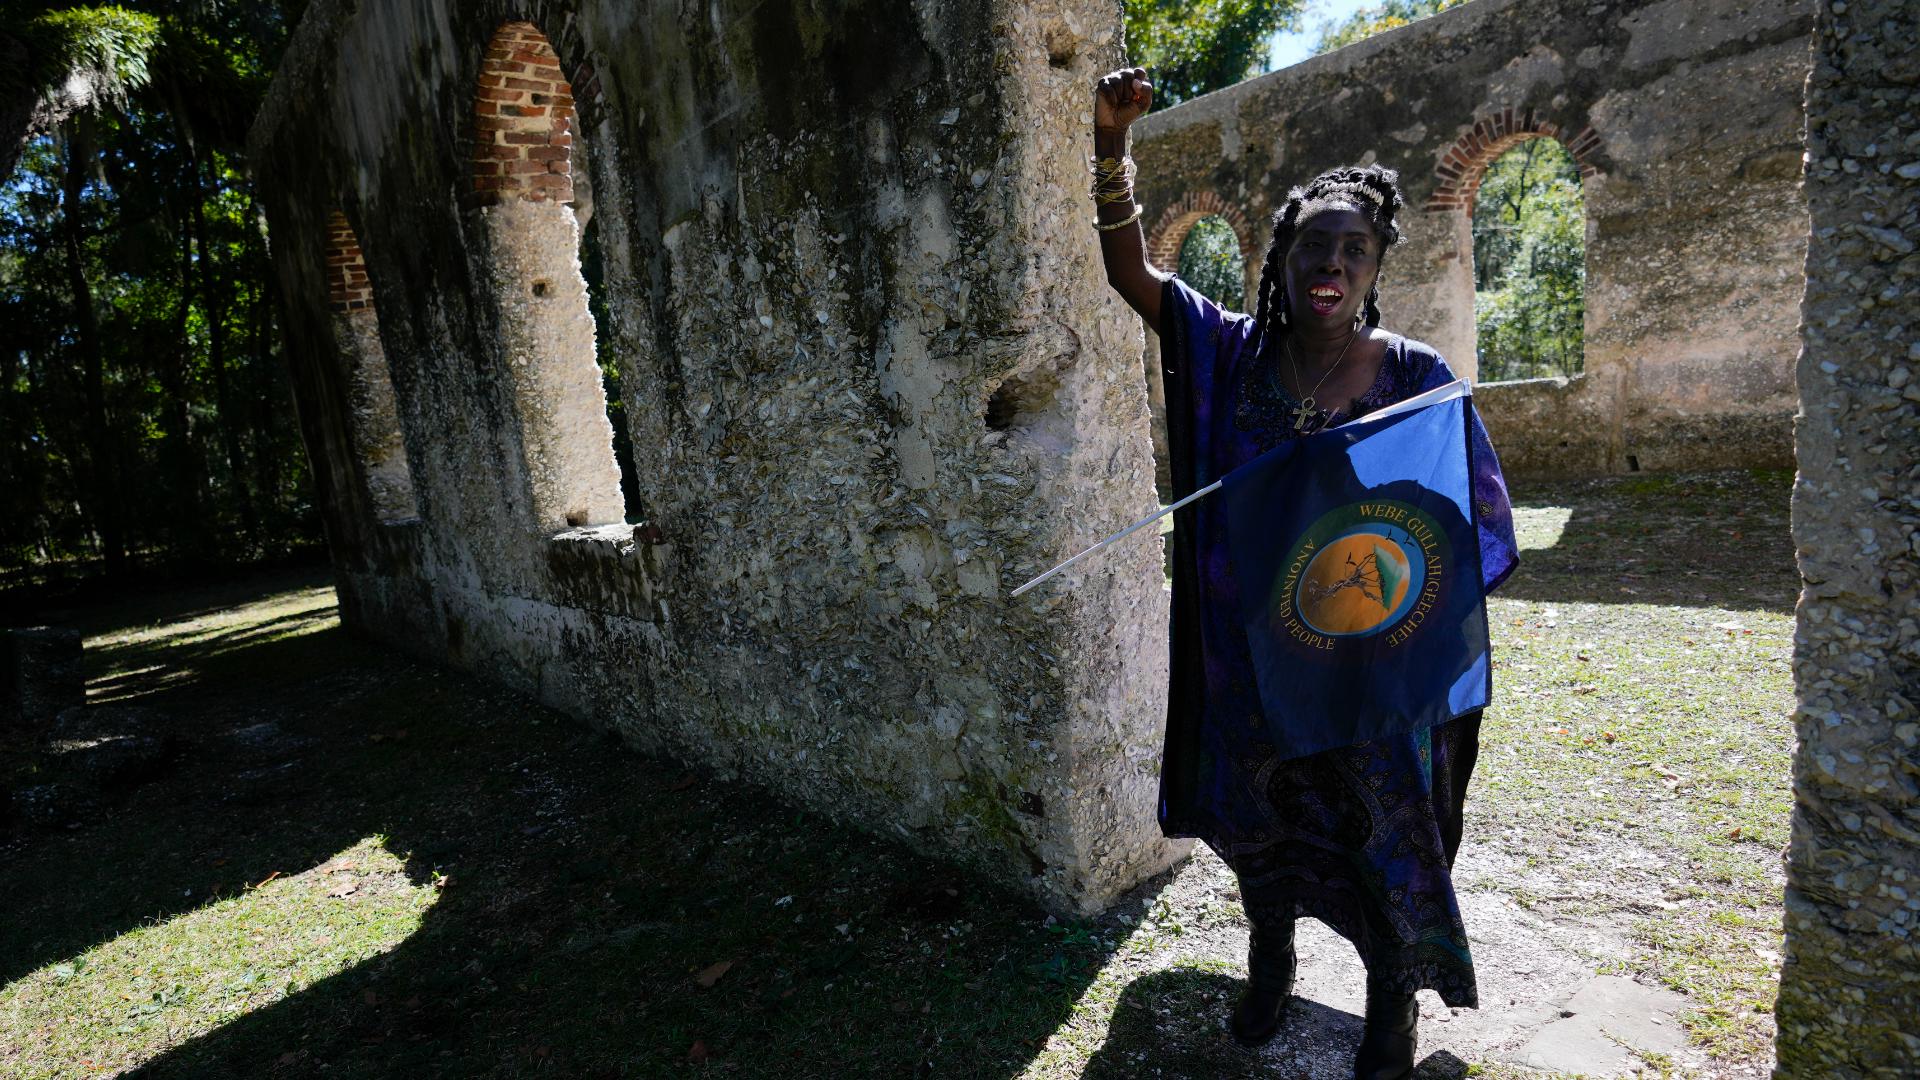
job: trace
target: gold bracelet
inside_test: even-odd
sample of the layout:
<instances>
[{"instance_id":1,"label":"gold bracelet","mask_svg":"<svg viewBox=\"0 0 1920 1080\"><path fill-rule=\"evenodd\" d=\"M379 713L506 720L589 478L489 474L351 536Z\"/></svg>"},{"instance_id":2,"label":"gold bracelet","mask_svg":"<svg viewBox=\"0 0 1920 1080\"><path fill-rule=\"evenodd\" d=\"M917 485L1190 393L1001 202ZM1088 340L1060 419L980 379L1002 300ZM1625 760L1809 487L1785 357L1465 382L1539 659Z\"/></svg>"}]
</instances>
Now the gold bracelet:
<instances>
[{"instance_id":1,"label":"gold bracelet","mask_svg":"<svg viewBox=\"0 0 1920 1080\"><path fill-rule=\"evenodd\" d=\"M1133 213L1126 218L1116 222L1103 224L1096 220L1093 225L1097 231L1106 232L1119 229L1138 221L1144 213L1144 208L1136 203L1134 206Z\"/></svg>"},{"instance_id":2,"label":"gold bracelet","mask_svg":"<svg viewBox=\"0 0 1920 1080\"><path fill-rule=\"evenodd\" d=\"M1119 158L1089 159L1089 170L1094 178L1089 194L1098 198L1105 189L1111 190L1114 186L1131 189L1138 167L1130 156Z\"/></svg>"}]
</instances>

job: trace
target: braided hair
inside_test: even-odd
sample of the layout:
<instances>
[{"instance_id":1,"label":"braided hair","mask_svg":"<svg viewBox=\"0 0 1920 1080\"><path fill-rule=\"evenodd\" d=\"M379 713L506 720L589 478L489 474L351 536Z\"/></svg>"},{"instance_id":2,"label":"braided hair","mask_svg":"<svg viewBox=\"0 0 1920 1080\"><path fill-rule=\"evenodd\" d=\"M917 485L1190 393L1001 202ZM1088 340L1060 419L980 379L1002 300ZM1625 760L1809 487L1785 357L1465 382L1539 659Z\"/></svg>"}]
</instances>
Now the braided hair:
<instances>
[{"instance_id":1,"label":"braided hair","mask_svg":"<svg viewBox=\"0 0 1920 1080\"><path fill-rule=\"evenodd\" d=\"M1255 354L1266 346L1269 335L1277 339L1288 331L1288 299L1285 292L1284 262L1294 240L1300 222L1323 209L1335 206L1354 209L1368 218L1379 240L1382 260L1388 249L1404 240L1396 222L1405 200L1397 185L1398 172L1378 164L1364 167L1340 167L1323 172L1304 187L1293 187L1273 219L1273 237L1261 268L1255 317ZM1378 277L1365 300L1364 319L1366 326L1379 326L1381 318L1378 306Z\"/></svg>"}]
</instances>

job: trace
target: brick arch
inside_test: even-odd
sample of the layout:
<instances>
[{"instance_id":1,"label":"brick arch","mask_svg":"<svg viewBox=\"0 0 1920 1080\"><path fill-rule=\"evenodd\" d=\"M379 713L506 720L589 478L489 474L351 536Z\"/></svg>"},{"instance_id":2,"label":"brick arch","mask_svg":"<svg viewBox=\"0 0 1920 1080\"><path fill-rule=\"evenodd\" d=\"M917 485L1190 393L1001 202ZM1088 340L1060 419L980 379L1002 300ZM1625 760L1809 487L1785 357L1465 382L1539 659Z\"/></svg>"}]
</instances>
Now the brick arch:
<instances>
[{"instance_id":1,"label":"brick arch","mask_svg":"<svg viewBox=\"0 0 1920 1080\"><path fill-rule=\"evenodd\" d=\"M575 106L585 127L591 130L601 122L605 103L600 83L585 47L575 0L475 0L474 6L483 13L482 18L490 14L497 28L510 23L523 23L536 29L558 57L560 67L574 90Z\"/></svg>"},{"instance_id":2,"label":"brick arch","mask_svg":"<svg viewBox=\"0 0 1920 1080\"><path fill-rule=\"evenodd\" d=\"M366 310L372 308L373 298L363 253L354 230L342 210L334 210L328 214L324 229L323 250L329 307L336 313Z\"/></svg>"},{"instance_id":3,"label":"brick arch","mask_svg":"<svg viewBox=\"0 0 1920 1080\"><path fill-rule=\"evenodd\" d=\"M1510 107L1476 121L1471 129L1447 149L1435 171L1436 187L1423 208L1429 212L1462 209L1472 212L1486 167L1510 148L1528 139L1546 137L1561 141L1575 161L1583 181L1599 174L1601 138L1589 125L1570 137L1563 137L1561 126L1536 116L1533 109L1515 113Z\"/></svg>"},{"instance_id":4,"label":"brick arch","mask_svg":"<svg viewBox=\"0 0 1920 1080\"><path fill-rule=\"evenodd\" d=\"M1163 211L1148 235L1147 250L1149 261L1156 267L1169 270L1177 265L1181 247L1189 231L1203 217L1218 216L1227 221L1238 239L1243 260L1249 274L1254 273L1263 255L1242 211L1209 189L1186 194Z\"/></svg>"},{"instance_id":5,"label":"brick arch","mask_svg":"<svg viewBox=\"0 0 1920 1080\"><path fill-rule=\"evenodd\" d=\"M328 213L323 232L324 271L333 324L335 345L342 362L349 404L348 417L349 437L358 463L366 497L378 521L389 525L417 520L419 510L402 431L391 369L380 339L371 286L364 255L353 226L340 208Z\"/></svg>"},{"instance_id":6,"label":"brick arch","mask_svg":"<svg viewBox=\"0 0 1920 1080\"><path fill-rule=\"evenodd\" d=\"M507 199L566 202L573 201L573 142L581 127L581 112L592 116L600 106L600 82L584 57L575 62L570 80L551 41L533 22L512 19L501 24L486 47L476 79L467 142L470 185L466 201L469 206L492 205ZM576 96L576 85L585 89Z\"/></svg>"}]
</instances>

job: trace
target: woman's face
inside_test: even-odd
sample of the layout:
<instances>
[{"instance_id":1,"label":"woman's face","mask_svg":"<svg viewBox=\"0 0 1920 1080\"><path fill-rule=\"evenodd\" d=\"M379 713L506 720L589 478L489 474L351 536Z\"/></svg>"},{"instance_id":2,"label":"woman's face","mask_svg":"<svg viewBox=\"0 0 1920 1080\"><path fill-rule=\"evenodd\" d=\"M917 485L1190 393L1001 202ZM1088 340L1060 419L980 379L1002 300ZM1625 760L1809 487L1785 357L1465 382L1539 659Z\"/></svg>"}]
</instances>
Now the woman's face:
<instances>
[{"instance_id":1,"label":"woman's face","mask_svg":"<svg viewBox=\"0 0 1920 1080\"><path fill-rule=\"evenodd\" d=\"M1320 210L1300 222L1285 261L1285 285L1294 328L1343 331L1352 326L1378 276L1381 245L1368 217L1355 208L1337 204Z\"/></svg>"}]
</instances>

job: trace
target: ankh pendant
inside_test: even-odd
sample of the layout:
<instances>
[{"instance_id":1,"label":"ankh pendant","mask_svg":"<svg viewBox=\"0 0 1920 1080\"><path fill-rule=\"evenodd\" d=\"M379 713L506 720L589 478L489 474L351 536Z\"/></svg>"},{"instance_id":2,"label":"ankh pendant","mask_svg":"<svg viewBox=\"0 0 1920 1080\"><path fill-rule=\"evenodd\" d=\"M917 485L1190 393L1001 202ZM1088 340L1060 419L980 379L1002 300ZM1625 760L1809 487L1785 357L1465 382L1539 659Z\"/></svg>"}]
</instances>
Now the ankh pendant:
<instances>
[{"instance_id":1,"label":"ankh pendant","mask_svg":"<svg viewBox=\"0 0 1920 1080\"><path fill-rule=\"evenodd\" d=\"M1296 432L1307 432L1309 422L1313 417L1316 410L1313 399L1310 395L1301 401L1293 410L1293 425Z\"/></svg>"}]
</instances>

